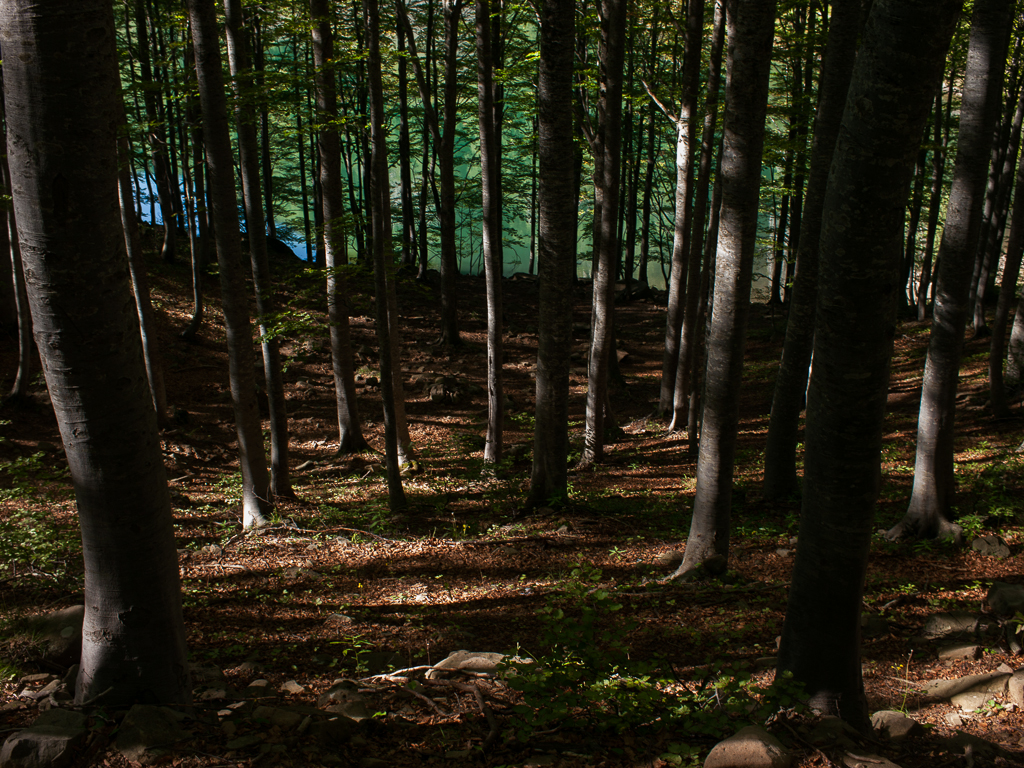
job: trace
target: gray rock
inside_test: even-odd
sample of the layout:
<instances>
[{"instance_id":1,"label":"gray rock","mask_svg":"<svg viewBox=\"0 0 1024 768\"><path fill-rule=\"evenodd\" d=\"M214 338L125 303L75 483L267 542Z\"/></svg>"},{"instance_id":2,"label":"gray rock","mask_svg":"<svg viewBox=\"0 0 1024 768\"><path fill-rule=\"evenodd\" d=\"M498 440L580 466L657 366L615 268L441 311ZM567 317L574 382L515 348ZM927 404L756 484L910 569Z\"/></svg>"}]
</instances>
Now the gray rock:
<instances>
[{"instance_id":1,"label":"gray rock","mask_svg":"<svg viewBox=\"0 0 1024 768\"><path fill-rule=\"evenodd\" d=\"M303 693L305 689L302 685L298 684L295 680L289 680L281 685L279 691L282 693L296 695Z\"/></svg>"},{"instance_id":2,"label":"gray rock","mask_svg":"<svg viewBox=\"0 0 1024 768\"><path fill-rule=\"evenodd\" d=\"M85 609L84 605L78 605L30 618L27 623L30 631L42 641L44 659L64 667L69 667L80 662L82 642L82 631Z\"/></svg>"},{"instance_id":3,"label":"gray rock","mask_svg":"<svg viewBox=\"0 0 1024 768\"><path fill-rule=\"evenodd\" d=\"M276 726L284 730L289 730L297 726L302 722L303 716L301 713L285 708L265 706L259 706L253 712L251 716L253 720L266 722L272 726Z\"/></svg>"},{"instance_id":4,"label":"gray rock","mask_svg":"<svg viewBox=\"0 0 1024 768\"><path fill-rule=\"evenodd\" d=\"M30 727L12 735L6 740L0 752L0 764L6 768L64 768L72 763L76 750L86 742L88 733L86 716L78 712L58 709L50 709L40 715Z\"/></svg>"},{"instance_id":5,"label":"gray rock","mask_svg":"<svg viewBox=\"0 0 1024 768\"><path fill-rule=\"evenodd\" d=\"M318 707L327 711L341 715L350 720L357 722L370 718L370 714L366 706L362 695L358 693L357 686L353 681L343 680L332 685L330 689L320 696L318 700Z\"/></svg>"},{"instance_id":6,"label":"gray rock","mask_svg":"<svg viewBox=\"0 0 1024 768\"><path fill-rule=\"evenodd\" d=\"M874 639L888 636L890 632L889 624L884 618L875 614L864 613L861 617L862 636L867 639Z\"/></svg>"},{"instance_id":7,"label":"gray rock","mask_svg":"<svg viewBox=\"0 0 1024 768\"><path fill-rule=\"evenodd\" d=\"M308 730L309 734L323 744L329 746L333 746L347 743L359 731L359 722L346 717L340 716L324 721L312 723Z\"/></svg>"},{"instance_id":8,"label":"gray rock","mask_svg":"<svg viewBox=\"0 0 1024 768\"><path fill-rule=\"evenodd\" d=\"M1003 673L997 672L967 676L950 680L940 679L926 682L921 686L923 694L926 699L950 699L958 694L967 692L1000 694L1005 692L1007 682L1010 676Z\"/></svg>"},{"instance_id":9,"label":"gray rock","mask_svg":"<svg viewBox=\"0 0 1024 768\"><path fill-rule=\"evenodd\" d=\"M666 568L675 568L682 563L684 556L683 552L673 549L658 553L655 559L655 563L660 566Z\"/></svg>"},{"instance_id":10,"label":"gray rock","mask_svg":"<svg viewBox=\"0 0 1024 768\"><path fill-rule=\"evenodd\" d=\"M966 612L952 612L950 613L938 613L929 617L922 628L919 638L926 640L933 640L958 636L972 636L977 630L980 616Z\"/></svg>"},{"instance_id":11,"label":"gray rock","mask_svg":"<svg viewBox=\"0 0 1024 768\"><path fill-rule=\"evenodd\" d=\"M992 535L975 538L971 544L971 549L978 552L983 555L994 557L998 559L1002 559L1010 556L1011 552L1007 544L999 536Z\"/></svg>"},{"instance_id":12,"label":"gray rock","mask_svg":"<svg viewBox=\"0 0 1024 768\"><path fill-rule=\"evenodd\" d=\"M969 659L979 659L983 650L982 646L973 644L955 644L940 647L937 652L938 658L942 660Z\"/></svg>"},{"instance_id":13,"label":"gray rock","mask_svg":"<svg viewBox=\"0 0 1024 768\"><path fill-rule=\"evenodd\" d=\"M261 698L275 695L273 690L269 681L265 679L258 679L252 681L242 692L242 696L249 698Z\"/></svg>"},{"instance_id":14,"label":"gray rock","mask_svg":"<svg viewBox=\"0 0 1024 768\"><path fill-rule=\"evenodd\" d=\"M950 700L953 705L958 706L965 712L970 713L984 708L987 703L993 698L991 694L980 692L965 692L952 696Z\"/></svg>"},{"instance_id":15,"label":"gray rock","mask_svg":"<svg viewBox=\"0 0 1024 768\"><path fill-rule=\"evenodd\" d=\"M963 726L963 720L959 714L954 712L946 714L944 719L948 725L955 728L959 728Z\"/></svg>"},{"instance_id":16,"label":"gray rock","mask_svg":"<svg viewBox=\"0 0 1024 768\"><path fill-rule=\"evenodd\" d=\"M922 724L898 711L887 710L874 713L871 718L872 728L882 737L895 742L904 740L921 734L924 730Z\"/></svg>"},{"instance_id":17,"label":"gray rock","mask_svg":"<svg viewBox=\"0 0 1024 768\"><path fill-rule=\"evenodd\" d=\"M715 745L704 762L704 768L788 768L791 762L791 756L774 736L758 726L747 726L733 736Z\"/></svg>"},{"instance_id":18,"label":"gray rock","mask_svg":"<svg viewBox=\"0 0 1024 768\"><path fill-rule=\"evenodd\" d=\"M473 652L462 650L451 653L446 659L437 663L425 676L429 679L437 679L445 676L449 673L458 671L478 675L493 675L501 661L505 658L504 654L489 652Z\"/></svg>"},{"instance_id":19,"label":"gray rock","mask_svg":"<svg viewBox=\"0 0 1024 768\"><path fill-rule=\"evenodd\" d=\"M825 716L816 722L808 736L808 740L817 747L830 748L839 747L847 749L852 748L860 741L860 735L855 728L839 718L832 716Z\"/></svg>"},{"instance_id":20,"label":"gray rock","mask_svg":"<svg viewBox=\"0 0 1024 768\"><path fill-rule=\"evenodd\" d=\"M1013 673L1007 682L1007 695L1010 701L1019 707L1024 708L1024 667Z\"/></svg>"},{"instance_id":21,"label":"gray rock","mask_svg":"<svg viewBox=\"0 0 1024 768\"><path fill-rule=\"evenodd\" d=\"M1000 617L1008 618L1019 612L1024 612L1024 585L994 582L987 595L986 600L993 613Z\"/></svg>"},{"instance_id":22,"label":"gray rock","mask_svg":"<svg viewBox=\"0 0 1024 768\"><path fill-rule=\"evenodd\" d=\"M170 708L151 705L135 704L125 716L119 728L115 742L116 749L129 761L140 761L148 750L168 747L191 734L180 725L184 715Z\"/></svg>"},{"instance_id":23,"label":"gray rock","mask_svg":"<svg viewBox=\"0 0 1024 768\"><path fill-rule=\"evenodd\" d=\"M843 755L841 759L841 765L847 768L899 768L899 766L884 757L872 754L866 754L862 755L848 752Z\"/></svg>"}]
</instances>

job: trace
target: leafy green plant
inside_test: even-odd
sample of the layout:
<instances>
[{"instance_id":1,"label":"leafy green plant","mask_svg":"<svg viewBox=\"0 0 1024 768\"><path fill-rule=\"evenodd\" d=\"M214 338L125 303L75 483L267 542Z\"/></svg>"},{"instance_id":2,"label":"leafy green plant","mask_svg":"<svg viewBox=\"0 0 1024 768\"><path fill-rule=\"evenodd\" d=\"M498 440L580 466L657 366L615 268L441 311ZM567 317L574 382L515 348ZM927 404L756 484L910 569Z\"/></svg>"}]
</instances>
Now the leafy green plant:
<instances>
[{"instance_id":1,"label":"leafy green plant","mask_svg":"<svg viewBox=\"0 0 1024 768\"><path fill-rule=\"evenodd\" d=\"M79 532L72 526L60 526L46 509L33 508L28 510L16 510L0 523L0 573L14 574L20 567L28 567L38 574L60 581L69 576L72 563L77 564L81 562L81 544Z\"/></svg>"}]
</instances>

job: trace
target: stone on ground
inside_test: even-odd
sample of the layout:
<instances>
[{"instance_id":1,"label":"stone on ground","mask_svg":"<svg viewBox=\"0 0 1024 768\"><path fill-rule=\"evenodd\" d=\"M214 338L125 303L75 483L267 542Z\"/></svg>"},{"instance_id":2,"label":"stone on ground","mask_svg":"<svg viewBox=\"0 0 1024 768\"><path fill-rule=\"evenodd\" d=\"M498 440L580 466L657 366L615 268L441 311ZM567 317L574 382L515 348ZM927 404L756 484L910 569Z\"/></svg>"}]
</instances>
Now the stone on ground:
<instances>
[{"instance_id":1,"label":"stone on ground","mask_svg":"<svg viewBox=\"0 0 1024 768\"><path fill-rule=\"evenodd\" d=\"M971 544L972 550L976 551L983 555L994 557L998 559L1002 559L1010 556L1011 552L1007 544L999 536L992 535L975 538Z\"/></svg>"},{"instance_id":2,"label":"stone on ground","mask_svg":"<svg viewBox=\"0 0 1024 768\"><path fill-rule=\"evenodd\" d=\"M915 720L898 711L887 710L874 713L871 718L872 728L882 737L894 741L902 741L920 734L924 731L923 726Z\"/></svg>"},{"instance_id":3,"label":"stone on ground","mask_svg":"<svg viewBox=\"0 0 1024 768\"><path fill-rule=\"evenodd\" d=\"M1024 612L1024 585L999 582L994 582L986 596L986 600L993 613L999 617L1008 618L1019 612Z\"/></svg>"},{"instance_id":4,"label":"stone on ground","mask_svg":"<svg viewBox=\"0 0 1024 768\"><path fill-rule=\"evenodd\" d=\"M1001 694L1005 692L1007 682L1010 676L1004 673L995 672L968 676L952 679L939 679L926 682L922 686L922 691L926 699L949 699L961 693L970 692Z\"/></svg>"},{"instance_id":5,"label":"stone on ground","mask_svg":"<svg viewBox=\"0 0 1024 768\"><path fill-rule=\"evenodd\" d=\"M1014 672L1007 682L1007 694L1010 701L1019 707L1024 708L1024 667Z\"/></svg>"},{"instance_id":6,"label":"stone on ground","mask_svg":"<svg viewBox=\"0 0 1024 768\"><path fill-rule=\"evenodd\" d=\"M120 726L115 742L115 747L129 761L140 761L148 750L165 748L190 735L180 724L186 716L171 708L152 705L135 704L126 714Z\"/></svg>"},{"instance_id":7,"label":"stone on ground","mask_svg":"<svg viewBox=\"0 0 1024 768\"><path fill-rule=\"evenodd\" d=\"M934 640L955 637L972 636L976 633L980 617L976 614L962 611L937 613L929 616L922 628L918 639L927 640Z\"/></svg>"},{"instance_id":8,"label":"stone on ground","mask_svg":"<svg viewBox=\"0 0 1024 768\"><path fill-rule=\"evenodd\" d=\"M51 709L42 713L28 728L13 734L5 742L0 753L0 765L12 768L62 768L72 764L76 750L86 742L88 733L86 716L78 712L58 709Z\"/></svg>"},{"instance_id":9,"label":"stone on ground","mask_svg":"<svg viewBox=\"0 0 1024 768\"><path fill-rule=\"evenodd\" d=\"M45 660L66 668L80 661L82 644L82 629L84 617L84 605L78 605L33 617L28 620L28 627L43 643L43 656Z\"/></svg>"},{"instance_id":10,"label":"stone on ground","mask_svg":"<svg viewBox=\"0 0 1024 768\"><path fill-rule=\"evenodd\" d=\"M779 741L772 735L759 726L747 726L733 736L715 745L704 762L704 768L788 768L791 762L791 756Z\"/></svg>"},{"instance_id":11,"label":"stone on ground","mask_svg":"<svg viewBox=\"0 0 1024 768\"><path fill-rule=\"evenodd\" d=\"M899 766L886 758L872 754L867 754L863 755L851 753L847 753L842 756L841 765L845 768L899 768Z\"/></svg>"}]
</instances>

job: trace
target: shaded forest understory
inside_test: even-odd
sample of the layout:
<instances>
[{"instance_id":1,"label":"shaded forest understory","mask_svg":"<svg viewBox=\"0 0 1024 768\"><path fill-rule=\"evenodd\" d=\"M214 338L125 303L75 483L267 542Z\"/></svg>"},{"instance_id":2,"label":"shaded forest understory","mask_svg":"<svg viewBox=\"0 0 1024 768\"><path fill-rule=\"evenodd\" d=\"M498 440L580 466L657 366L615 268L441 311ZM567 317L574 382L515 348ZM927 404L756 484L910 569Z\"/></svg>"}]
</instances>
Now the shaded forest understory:
<instances>
[{"instance_id":1,"label":"shaded forest understory","mask_svg":"<svg viewBox=\"0 0 1024 768\"><path fill-rule=\"evenodd\" d=\"M756 719L785 612L800 503L767 504L760 495L761 465L774 377L785 327L784 309L752 307L741 413L730 569L722 581L666 584L688 530L695 464L684 439L648 417L657 401L665 309L647 300L618 305L616 325L623 383L612 396L619 427L604 465L571 475L573 504L566 510L521 514L529 473L537 334L536 285L531 278L505 280L506 461L494 472L483 472L486 313L482 278L461 277L460 312L465 346L450 355L435 346L438 302L429 288L406 279L400 285L407 405L419 468L405 480L411 509L399 517L389 513L380 454L339 455L321 277L283 269L279 276L281 316L296 500L279 500L273 526L244 536L224 342L214 279L207 279L207 319L196 345L177 339L191 312L187 265L153 265L152 279L173 426L161 436L174 507L190 651L196 664L197 720L164 761L181 766L272 765L437 765L471 761L481 765L692 765L720 739ZM1024 765L1024 713L998 693L974 712L923 696L924 681L1020 667L999 634L982 635L966 658L936 659L940 642L915 639L935 613L982 612L992 582L1024 583L1023 423L1017 418L996 423L986 411L987 339L967 342L959 398L957 447L958 507L968 538L997 533L1010 546L1009 558L929 543L888 544L880 534L903 517L911 489L919 395L929 324L907 321L897 335L885 436L881 499L865 597L864 675L871 710L902 710L929 728L906 742L844 742L792 707L771 719L770 728L805 766L842 765L843 753L884 755L901 766ZM28 673L63 673L39 657L39 644L18 630L23 617L80 603L82 576L75 507L51 408L40 376L27 403L0 411L0 609L5 730L34 719L38 704L27 695L46 681L18 682ZM488 680L411 682L372 674L437 662L459 649L533 656L553 670L590 670L612 682L595 705L569 683L555 696L527 671L511 687ZM357 679L371 721L339 744L313 737L300 726L253 716L254 705L308 713L337 678ZM353 343L359 359L359 406L371 444L383 447L369 278L353 274ZM572 376L573 445L578 454L582 436L590 310L589 285L577 288L575 365ZM78 764L128 765L112 745L117 723L99 716ZM0 351L5 376L15 369L16 342L7 336ZM960 731L992 741L1008 753L965 741L949 742ZM566 706L569 718L552 720L529 705ZM260 694L249 685L257 679L270 681Z\"/></svg>"}]
</instances>

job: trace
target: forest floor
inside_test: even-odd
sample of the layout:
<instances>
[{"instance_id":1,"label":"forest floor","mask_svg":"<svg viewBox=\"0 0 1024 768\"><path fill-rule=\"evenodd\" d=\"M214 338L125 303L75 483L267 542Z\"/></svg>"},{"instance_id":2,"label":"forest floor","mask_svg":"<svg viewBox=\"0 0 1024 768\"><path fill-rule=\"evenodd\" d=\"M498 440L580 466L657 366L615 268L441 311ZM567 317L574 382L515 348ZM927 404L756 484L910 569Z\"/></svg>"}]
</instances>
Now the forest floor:
<instances>
[{"instance_id":1,"label":"forest floor","mask_svg":"<svg viewBox=\"0 0 1024 768\"><path fill-rule=\"evenodd\" d=\"M224 678L204 686L190 738L157 761L181 766L324 765L697 766L716 742L759 717L786 608L800 502L766 503L759 490L769 409L786 319L783 309L752 305L742 399L729 570L723 580L665 583L688 532L696 463L682 437L651 417L658 394L666 310L650 300L619 304L616 319L623 383L612 401L621 431L613 437L604 462L590 471L571 471L572 503L568 509L523 514L529 474L537 331L537 288L529 277L505 280L505 388L513 403L504 427L508 459L493 473L483 466L486 310L483 278L463 277L458 288L464 346L449 354L436 346L438 301L430 289L406 279L399 290L407 409L420 471L404 481L411 508L391 514L378 452L337 457L337 427L321 279L297 270L280 272L279 285L295 499L280 499L270 528L247 536L240 529L240 487L216 278L207 278L208 313L197 344L177 339L191 311L187 265L153 265L152 287L173 426L161 433L175 520L190 654L201 668ZM988 636L965 658L939 660L934 644L916 639L929 616L942 612L984 613L986 592L994 581L1024 583L1024 453L1024 420L994 421L986 408L987 341L967 341L958 405L956 449L957 507L969 535L999 534L1013 554L1001 559L945 544L886 542L880 534L903 516L911 490L918 402L929 324L907 321L898 328L882 459L883 477L864 600L863 672L870 710L904 711L927 728L908 742L858 741L816 737L815 721L792 706L770 720L770 727L803 766L843 765L845 753L883 755L904 768L945 765L1024 765L1024 712L997 693L975 713L922 697L924 681L1021 667L999 636ZM4 735L32 720L37 710L23 675L52 672L17 628L24 617L81 602L82 574L74 500L51 406L40 376L27 403L0 409L0 694ZM356 679L371 720L340 746L331 746L287 725L225 715L252 698L256 677L270 682L257 702L308 713L337 679ZM433 664L459 649L533 656L567 677L582 670L604 686L559 685L538 675L444 682L381 677L387 670ZM581 449L590 291L577 288L571 403L573 452ZM353 274L352 335L361 377L377 375L369 278ZM100 720L82 764L127 765L112 743L114 721ZM380 394L368 385L357 396L365 434L375 449L383 449ZM14 334L0 338L0 364L6 388L15 366ZM426 386L444 376L450 397L432 400ZM958 731L983 738L1007 753L956 736ZM561 706L569 717L548 717Z\"/></svg>"}]
</instances>

